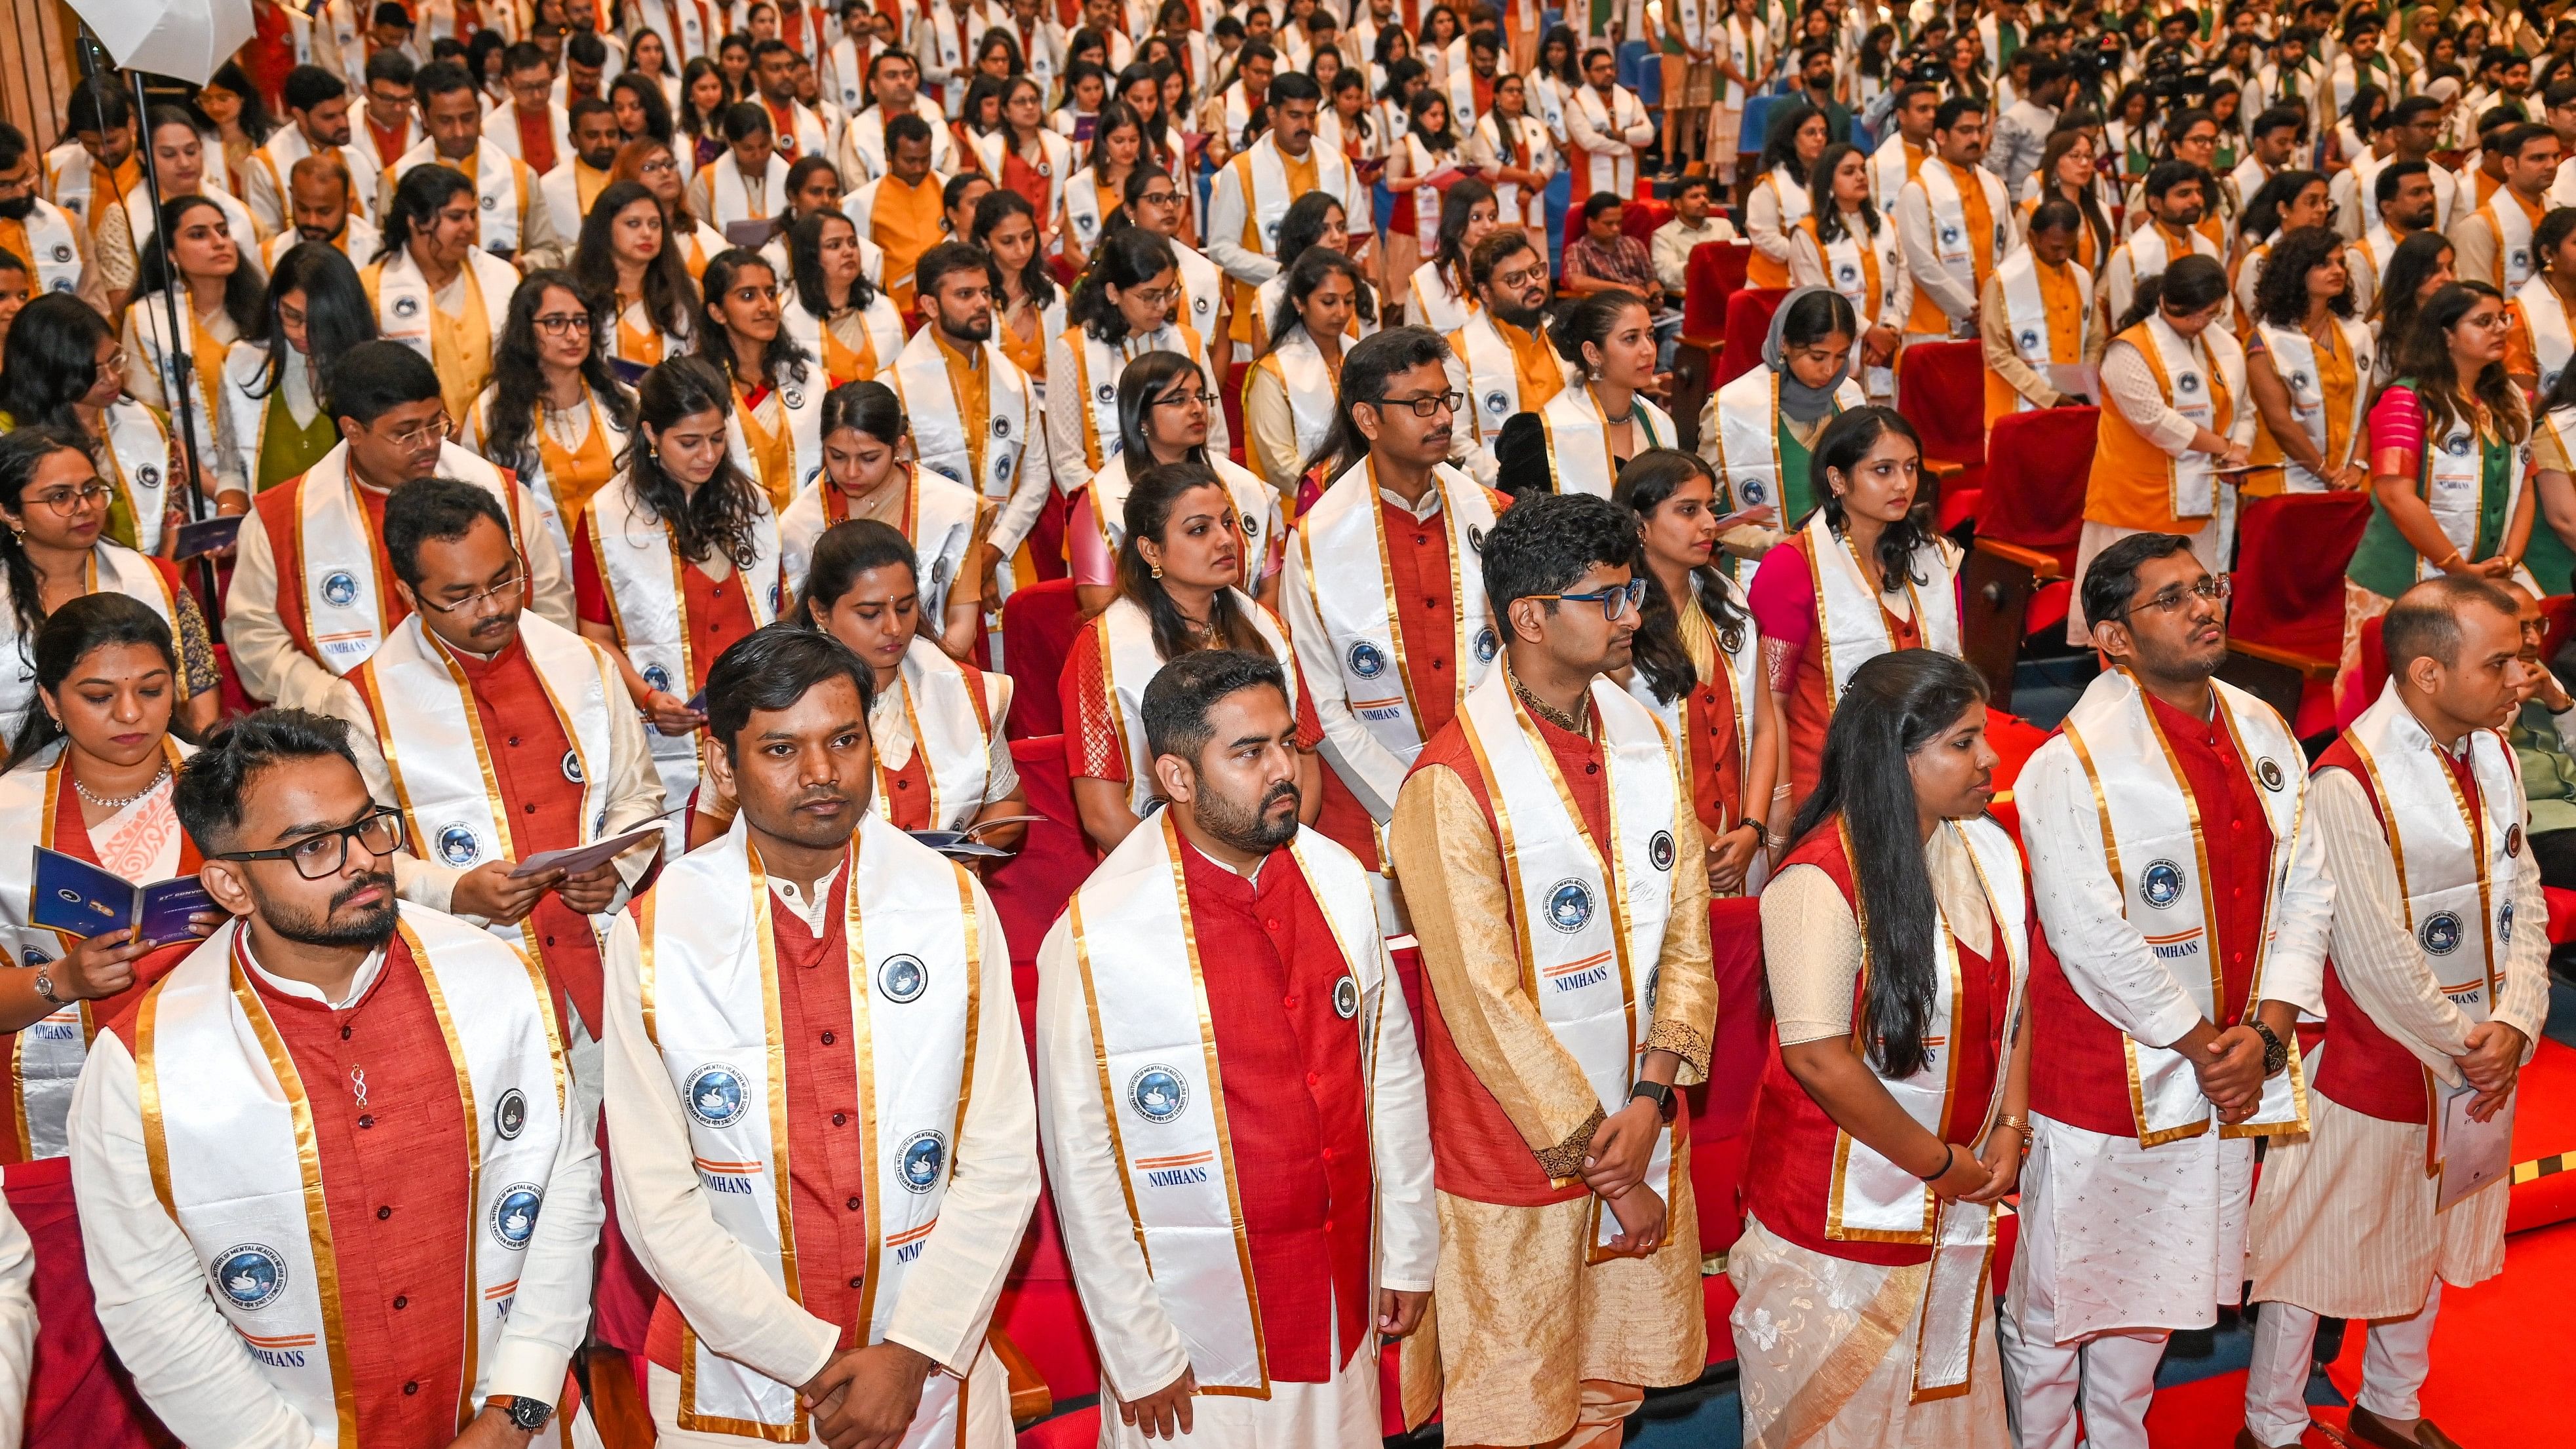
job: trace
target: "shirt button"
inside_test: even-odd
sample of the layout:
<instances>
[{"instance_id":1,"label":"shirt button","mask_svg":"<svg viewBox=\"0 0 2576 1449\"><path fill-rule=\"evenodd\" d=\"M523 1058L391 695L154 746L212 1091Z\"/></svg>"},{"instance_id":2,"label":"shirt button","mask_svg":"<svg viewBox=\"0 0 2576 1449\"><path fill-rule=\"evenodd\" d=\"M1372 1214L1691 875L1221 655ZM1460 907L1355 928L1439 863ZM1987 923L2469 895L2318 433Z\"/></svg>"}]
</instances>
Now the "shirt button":
<instances>
[{"instance_id":1,"label":"shirt button","mask_svg":"<svg viewBox=\"0 0 2576 1449\"><path fill-rule=\"evenodd\" d=\"M508 737L507 744L512 747L518 747L521 743L520 737Z\"/></svg>"},{"instance_id":2,"label":"shirt button","mask_svg":"<svg viewBox=\"0 0 2576 1449\"><path fill-rule=\"evenodd\" d=\"M341 1039L346 1040L350 1039L353 1033L353 1028L347 1025L343 1025L340 1032Z\"/></svg>"},{"instance_id":3,"label":"shirt button","mask_svg":"<svg viewBox=\"0 0 2576 1449\"><path fill-rule=\"evenodd\" d=\"M835 1112L830 1119L833 1126L842 1126L847 1124L847 1113Z\"/></svg>"},{"instance_id":4,"label":"shirt button","mask_svg":"<svg viewBox=\"0 0 2576 1449\"><path fill-rule=\"evenodd\" d=\"M544 939L545 944L550 947L556 945L556 938L552 935L547 935Z\"/></svg>"},{"instance_id":5,"label":"shirt button","mask_svg":"<svg viewBox=\"0 0 2576 1449\"><path fill-rule=\"evenodd\" d=\"M405 1396L412 1396L417 1394L419 1386L417 1381L405 1382L403 1389Z\"/></svg>"},{"instance_id":6,"label":"shirt button","mask_svg":"<svg viewBox=\"0 0 2576 1449\"><path fill-rule=\"evenodd\" d=\"M848 1279L848 1287L855 1290L863 1287L863 1278L854 1276Z\"/></svg>"},{"instance_id":7,"label":"shirt button","mask_svg":"<svg viewBox=\"0 0 2576 1449\"><path fill-rule=\"evenodd\" d=\"M376 1213L379 1221L386 1220L391 1217L393 1210L390 1206L380 1206Z\"/></svg>"},{"instance_id":8,"label":"shirt button","mask_svg":"<svg viewBox=\"0 0 2576 1449\"><path fill-rule=\"evenodd\" d=\"M1599 767L1597 763L1587 763L1585 767L1585 771L1587 775L1598 773Z\"/></svg>"},{"instance_id":9,"label":"shirt button","mask_svg":"<svg viewBox=\"0 0 2576 1449\"><path fill-rule=\"evenodd\" d=\"M1439 605L1439 601L1437 599L1426 597L1424 601L1424 605L1426 609L1437 609Z\"/></svg>"},{"instance_id":10,"label":"shirt button","mask_svg":"<svg viewBox=\"0 0 2576 1449\"><path fill-rule=\"evenodd\" d=\"M1435 671L1439 671L1445 669L1445 659L1435 657L1431 662L1431 668Z\"/></svg>"},{"instance_id":11,"label":"shirt button","mask_svg":"<svg viewBox=\"0 0 2576 1449\"><path fill-rule=\"evenodd\" d=\"M1328 1147L1322 1149L1320 1153L1321 1160L1328 1163L1332 1161L1334 1157L1334 1150Z\"/></svg>"},{"instance_id":12,"label":"shirt button","mask_svg":"<svg viewBox=\"0 0 2576 1449\"><path fill-rule=\"evenodd\" d=\"M846 1200L846 1207L848 1211L857 1212L862 1210L863 1203L861 1197L853 1195Z\"/></svg>"},{"instance_id":13,"label":"shirt button","mask_svg":"<svg viewBox=\"0 0 2576 1449\"><path fill-rule=\"evenodd\" d=\"M836 1034L830 1031L826 1031L820 1034L821 1043L828 1046L836 1043Z\"/></svg>"},{"instance_id":14,"label":"shirt button","mask_svg":"<svg viewBox=\"0 0 2576 1449\"><path fill-rule=\"evenodd\" d=\"M1278 919L1274 918L1265 918L1265 924L1267 928L1274 931L1280 929L1280 923Z\"/></svg>"},{"instance_id":15,"label":"shirt button","mask_svg":"<svg viewBox=\"0 0 2576 1449\"><path fill-rule=\"evenodd\" d=\"M536 803L529 802L523 805L524 813L531 814L536 813L537 809Z\"/></svg>"},{"instance_id":16,"label":"shirt button","mask_svg":"<svg viewBox=\"0 0 2576 1449\"><path fill-rule=\"evenodd\" d=\"M362 1129L372 1128L373 1123L372 1114L360 1116L357 1125Z\"/></svg>"},{"instance_id":17,"label":"shirt button","mask_svg":"<svg viewBox=\"0 0 2576 1449\"><path fill-rule=\"evenodd\" d=\"M398 1295L392 1301L392 1307L396 1310L401 1310L407 1307L407 1296Z\"/></svg>"},{"instance_id":18,"label":"shirt button","mask_svg":"<svg viewBox=\"0 0 2576 1449\"><path fill-rule=\"evenodd\" d=\"M1427 545L1428 539L1426 534L1417 533L1414 537L1413 541L1418 546L1422 546Z\"/></svg>"}]
</instances>

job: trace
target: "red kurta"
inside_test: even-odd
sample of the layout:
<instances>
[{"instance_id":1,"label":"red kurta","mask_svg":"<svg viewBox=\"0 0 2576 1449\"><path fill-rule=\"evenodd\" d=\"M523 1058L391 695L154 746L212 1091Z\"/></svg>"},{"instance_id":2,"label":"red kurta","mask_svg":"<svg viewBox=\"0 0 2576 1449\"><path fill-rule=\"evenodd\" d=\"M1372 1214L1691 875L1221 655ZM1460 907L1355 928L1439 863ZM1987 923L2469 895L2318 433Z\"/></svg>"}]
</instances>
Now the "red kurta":
<instances>
[{"instance_id":1,"label":"red kurta","mask_svg":"<svg viewBox=\"0 0 2576 1449\"><path fill-rule=\"evenodd\" d=\"M889 822L906 832L948 828L946 822L932 820L929 813L931 804L930 782L919 740L901 770L883 771L880 755L881 773L889 787L880 793ZM995 723L990 719L982 672L970 663L960 662L958 666L964 673L967 696L974 706L981 735L989 743ZM825 497L837 496L837 490L826 489Z\"/></svg>"},{"instance_id":2,"label":"red kurta","mask_svg":"<svg viewBox=\"0 0 2576 1449\"><path fill-rule=\"evenodd\" d=\"M1748 1159L1766 1166L1748 1175L1746 1209L1784 1239L1822 1255L1860 1263L1902 1266L1929 1262L1929 1246L1829 1239L1825 1236L1830 1185L1836 1174L1837 1127L1786 1068L1775 1034L1771 1037ZM1957 1051L1948 1109L1940 1134L1945 1141L1969 1145L1986 1112L2005 1045L2004 1007L2010 996L2010 955L2001 948L1983 956L1957 944L1962 992L1949 1034L1966 1048ZM1824 870L1849 902L1855 899L1852 871L1839 831L1829 823L1811 832L1784 860L1783 869L1804 863ZM1861 1017L1866 977L1855 983L1854 1019ZM1999 934L2006 926L1998 919L1992 927Z\"/></svg>"},{"instance_id":3,"label":"red kurta","mask_svg":"<svg viewBox=\"0 0 2576 1449\"><path fill-rule=\"evenodd\" d=\"M1575 1200L1588 1191L1579 1180L1561 1188L1553 1185L1537 1155L1460 1053L1450 1035L1435 991L1423 992L1423 1047L1437 1189L1461 1198L1510 1206L1532 1206ZM1602 752L1598 744L1532 716L1577 809L1595 841L1609 838L1609 814ZM1495 820L1491 798L1461 726L1454 724L1429 740L1415 768L1450 767L1476 799L1491 832Z\"/></svg>"},{"instance_id":4,"label":"red kurta","mask_svg":"<svg viewBox=\"0 0 2576 1449\"><path fill-rule=\"evenodd\" d=\"M472 1247L478 1235L457 1073L418 968L400 936L395 937L376 980L354 1006L340 1010L277 990L253 971L248 974L304 1085L318 1154L337 1272L344 1347L361 1443L430 1446L450 1443L461 1420ZM113 1025L130 1050L135 1022L130 1012Z\"/></svg>"},{"instance_id":5,"label":"red kurta","mask_svg":"<svg viewBox=\"0 0 2576 1449\"><path fill-rule=\"evenodd\" d=\"M1735 829L1746 816L1768 812L1748 810L1744 800L1744 747L1737 718L1736 681L1721 657L1715 678L1695 683L1684 698L1683 743L1688 753L1693 807L1705 840L1712 842Z\"/></svg>"},{"instance_id":6,"label":"red kurta","mask_svg":"<svg viewBox=\"0 0 2576 1449\"><path fill-rule=\"evenodd\" d=\"M513 118L521 146L521 159L539 175L552 171L556 163L555 146L550 107L542 107L533 114L520 108L514 100L511 104Z\"/></svg>"},{"instance_id":7,"label":"red kurta","mask_svg":"<svg viewBox=\"0 0 2576 1449\"><path fill-rule=\"evenodd\" d=\"M1810 601L1814 616L1808 639L1797 656L1791 688L1781 702L1790 750L1790 778L1794 807L1802 804L1819 779L1826 735L1833 709L1831 682L1826 673L1822 641L1826 627L1820 601ZM1881 603L1881 614L1891 638L1891 652L1924 646L1919 619L1897 617ZM1802 532L1789 538L1781 547L1795 550L1802 562L1807 556L1807 535Z\"/></svg>"},{"instance_id":8,"label":"red kurta","mask_svg":"<svg viewBox=\"0 0 2576 1449\"><path fill-rule=\"evenodd\" d=\"M2218 932L2215 944L2224 989L2214 1020L2227 1025L2242 1019L2267 928L2273 830L2228 731L2214 719L2206 722L2145 694L2197 808L2211 878L2204 883ZM2087 1131L2132 1138L2140 1131L2132 1101L2124 1034L2080 999L2053 954L2034 962L2030 990L2034 1040L2049 1044L2032 1059L2030 1109Z\"/></svg>"},{"instance_id":9,"label":"red kurta","mask_svg":"<svg viewBox=\"0 0 2576 1449\"><path fill-rule=\"evenodd\" d=\"M842 1326L835 1350L853 1347L869 1246L864 1134L868 1124L859 1109L858 1066L850 1041L853 1007L845 930L850 871L846 865L833 884L825 932L818 938L792 909L772 897L769 914L775 943L790 1175L789 1191L798 1301L815 1316ZM651 1362L678 1373L682 1314L667 1295L654 1310L646 1348Z\"/></svg>"},{"instance_id":10,"label":"red kurta","mask_svg":"<svg viewBox=\"0 0 2576 1449\"><path fill-rule=\"evenodd\" d=\"M692 697L704 684L708 670L725 649L755 629L741 572L737 569L718 582L693 564L680 568L683 584L683 609L686 616L693 676L682 696ZM581 620L594 624L620 626L590 542L591 516L586 512L577 524L571 541L577 613Z\"/></svg>"},{"instance_id":11,"label":"red kurta","mask_svg":"<svg viewBox=\"0 0 2576 1449\"><path fill-rule=\"evenodd\" d=\"M2328 1015L2323 1039L2329 1046L2310 1086L2346 1108L2386 1122L2429 1125L2434 1084L2430 1073L2413 1053L2386 1035L2342 985L2331 957L2326 964L2323 993ZM2316 773L2340 769L2359 784L2385 828L2386 810L2347 735L2341 737L2317 760ZM2446 751L2438 752L2451 770L2469 813L2469 840L2483 843L2482 807L2471 752L2464 748L2456 759Z\"/></svg>"},{"instance_id":12,"label":"red kurta","mask_svg":"<svg viewBox=\"0 0 2576 1449\"><path fill-rule=\"evenodd\" d=\"M1350 970L1305 878L1286 849L1272 852L1252 882L1182 846L1191 917L1204 976L1269 1371L1280 1382L1325 1383L1361 1348L1372 1344L1373 1156L1358 1033L1334 1008L1335 989Z\"/></svg>"},{"instance_id":13,"label":"red kurta","mask_svg":"<svg viewBox=\"0 0 2576 1449\"><path fill-rule=\"evenodd\" d=\"M303 475L259 493L252 504L269 542L276 573L276 608L281 624L302 653L317 660L321 657L312 640L305 613L304 570L310 566L301 554L301 495L307 477ZM360 585L374 589L382 629L389 632L407 618L410 611L391 584L395 577L382 537L386 494L349 482L365 514L370 545L370 574Z\"/></svg>"},{"instance_id":14,"label":"red kurta","mask_svg":"<svg viewBox=\"0 0 2576 1449\"><path fill-rule=\"evenodd\" d=\"M1128 783L1131 767L1120 730L1139 727L1134 721L1121 722L1120 709L1102 662L1101 621L1097 616L1083 625L1060 673L1058 688L1064 711L1067 759L1070 777ZM1324 738L1301 673L1295 703L1299 749L1312 752Z\"/></svg>"}]
</instances>

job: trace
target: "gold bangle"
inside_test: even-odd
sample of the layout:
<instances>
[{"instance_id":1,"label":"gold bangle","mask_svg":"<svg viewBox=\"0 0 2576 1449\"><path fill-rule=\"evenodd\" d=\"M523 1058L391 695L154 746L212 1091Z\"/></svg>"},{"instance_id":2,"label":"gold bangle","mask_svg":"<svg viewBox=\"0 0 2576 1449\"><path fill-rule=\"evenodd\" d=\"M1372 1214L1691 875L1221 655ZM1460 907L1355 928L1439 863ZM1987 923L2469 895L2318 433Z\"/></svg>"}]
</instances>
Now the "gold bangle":
<instances>
[{"instance_id":1,"label":"gold bangle","mask_svg":"<svg viewBox=\"0 0 2576 1449\"><path fill-rule=\"evenodd\" d=\"M2009 1128L2019 1133L2027 1142L2035 1136L2034 1128L2028 1119L2007 1114L1998 1114L1995 1126Z\"/></svg>"}]
</instances>

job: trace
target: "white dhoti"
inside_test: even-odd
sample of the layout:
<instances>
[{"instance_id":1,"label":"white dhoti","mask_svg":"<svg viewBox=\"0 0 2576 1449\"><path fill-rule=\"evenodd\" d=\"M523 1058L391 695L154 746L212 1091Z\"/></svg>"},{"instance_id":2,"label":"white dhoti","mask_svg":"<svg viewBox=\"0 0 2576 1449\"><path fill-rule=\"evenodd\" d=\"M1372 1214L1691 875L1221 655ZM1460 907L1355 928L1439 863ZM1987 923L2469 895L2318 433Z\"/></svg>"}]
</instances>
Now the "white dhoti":
<instances>
[{"instance_id":1,"label":"white dhoti","mask_svg":"<svg viewBox=\"0 0 2576 1449\"><path fill-rule=\"evenodd\" d=\"M1748 1217L1745 1232L1728 1251L1728 1275L1739 1296L1730 1320L1738 1358L1744 1442L1750 1449L1964 1449L2007 1444L2005 1392L1991 1344L1992 1300L1982 1293L1967 1394L1912 1403L1919 1320L1931 1266L1887 1267L1833 1258L1790 1243Z\"/></svg>"},{"instance_id":2,"label":"white dhoti","mask_svg":"<svg viewBox=\"0 0 2576 1449\"><path fill-rule=\"evenodd\" d=\"M1011 1449L1015 1437L1010 1411L1010 1389L1007 1375L988 1346L980 1352L969 1373L964 1396L964 1421L958 1443L961 1449ZM763 1442L820 1443L809 1426L805 1437L789 1440L754 1439L732 1434L680 1429L678 1423L680 1374L655 1363L648 1370L648 1407L656 1430L656 1444L667 1449L740 1449Z\"/></svg>"}]
</instances>

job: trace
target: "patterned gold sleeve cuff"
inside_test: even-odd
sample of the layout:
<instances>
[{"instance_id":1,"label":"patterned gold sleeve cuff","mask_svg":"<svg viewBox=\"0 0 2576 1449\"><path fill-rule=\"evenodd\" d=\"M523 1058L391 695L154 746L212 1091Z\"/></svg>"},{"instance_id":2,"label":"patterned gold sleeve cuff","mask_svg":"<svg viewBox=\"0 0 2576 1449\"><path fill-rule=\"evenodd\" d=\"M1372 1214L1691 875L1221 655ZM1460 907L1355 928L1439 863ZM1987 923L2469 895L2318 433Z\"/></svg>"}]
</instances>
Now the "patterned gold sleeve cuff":
<instances>
[{"instance_id":1,"label":"patterned gold sleeve cuff","mask_svg":"<svg viewBox=\"0 0 2576 1449\"><path fill-rule=\"evenodd\" d=\"M1563 1142L1536 1154L1540 1164L1552 1179L1563 1180L1578 1177L1590 1143L1605 1119L1605 1113L1596 1106L1586 1119Z\"/></svg>"},{"instance_id":2,"label":"patterned gold sleeve cuff","mask_svg":"<svg viewBox=\"0 0 2576 1449\"><path fill-rule=\"evenodd\" d=\"M1709 1039L1694 1027L1677 1021L1659 1020L1651 1025L1646 1047L1648 1051L1667 1050L1679 1055L1702 1080L1708 1072L1711 1047Z\"/></svg>"}]
</instances>

